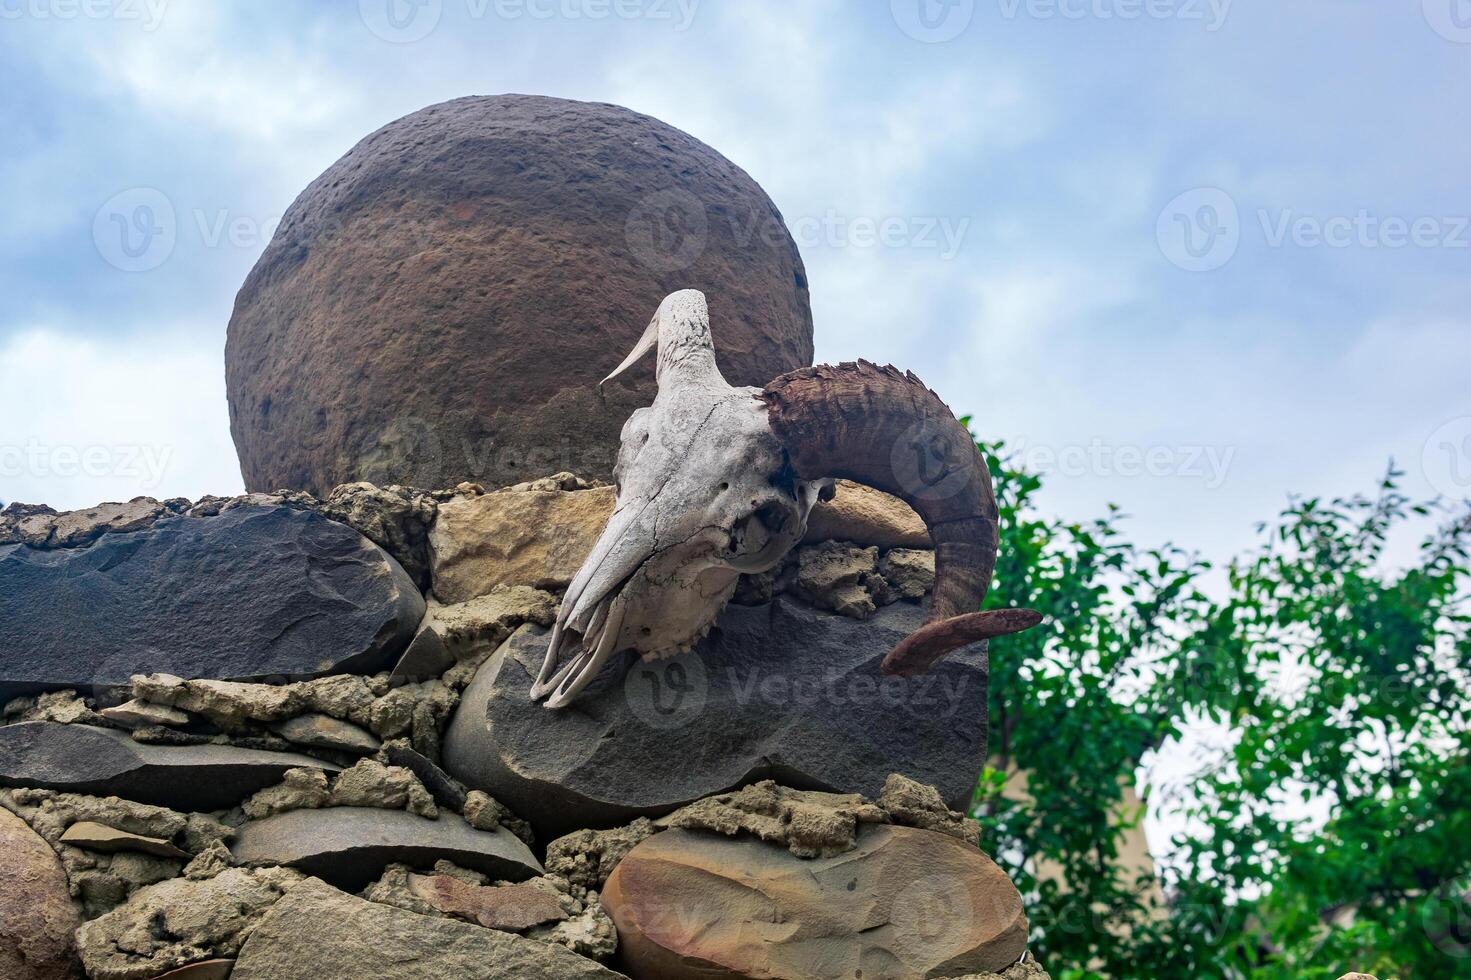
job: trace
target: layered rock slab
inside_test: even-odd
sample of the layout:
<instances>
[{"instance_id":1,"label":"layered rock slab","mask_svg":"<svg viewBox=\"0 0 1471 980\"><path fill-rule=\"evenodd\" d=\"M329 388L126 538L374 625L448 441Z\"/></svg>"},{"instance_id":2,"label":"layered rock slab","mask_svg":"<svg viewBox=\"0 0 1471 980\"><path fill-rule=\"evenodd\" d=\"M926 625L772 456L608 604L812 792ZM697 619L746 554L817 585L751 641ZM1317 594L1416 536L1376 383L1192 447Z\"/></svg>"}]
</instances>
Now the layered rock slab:
<instances>
[{"instance_id":1,"label":"layered rock slab","mask_svg":"<svg viewBox=\"0 0 1471 980\"><path fill-rule=\"evenodd\" d=\"M443 980L450 977L473 977L477 980L613 980L620 975L566 949L451 919L427 916L357 898L315 880L306 881L277 903L254 931L239 955L231 980L280 980L287 977L310 977L314 980Z\"/></svg>"},{"instance_id":2,"label":"layered rock slab","mask_svg":"<svg viewBox=\"0 0 1471 980\"><path fill-rule=\"evenodd\" d=\"M617 826L640 816L660 816L695 800L768 777L791 787L878 796L890 772L936 786L952 808L965 805L985 758L987 662L983 644L955 652L924 678L884 678L877 669L885 654L924 619L920 606L902 603L880 609L865 622L816 611L781 598L764 606L726 608L711 633L691 654L646 664L620 659L569 709L553 712L530 700L529 688L546 652L547 631L524 626L483 665L465 694L444 740L444 768L467 785L485 790L530 822L544 840L580 829Z\"/></svg>"},{"instance_id":3,"label":"layered rock slab","mask_svg":"<svg viewBox=\"0 0 1471 980\"><path fill-rule=\"evenodd\" d=\"M68 980L82 975L73 946L73 934L81 923L80 915L69 894L66 874L51 847L16 815L0 807L0 976L10 980Z\"/></svg>"},{"instance_id":4,"label":"layered rock slab","mask_svg":"<svg viewBox=\"0 0 1471 980\"><path fill-rule=\"evenodd\" d=\"M292 810L243 825L231 848L235 860L242 865L287 865L354 892L375 880L390 863L429 867L441 859L501 880L519 881L543 874L543 868L525 844L504 828L488 832L474 829L459 817L445 812L433 821L405 811L360 807Z\"/></svg>"},{"instance_id":5,"label":"layered rock slab","mask_svg":"<svg viewBox=\"0 0 1471 980\"><path fill-rule=\"evenodd\" d=\"M620 930L619 966L638 978L765 978L769 980L835 980L860 976L906 980L1000 971L1017 962L1027 947L1027 923L1018 892L1004 873L978 849L951 837L911 828L876 825L864 827L853 852L809 861L757 841L670 830L642 842L614 869L601 898Z\"/></svg>"},{"instance_id":6,"label":"layered rock slab","mask_svg":"<svg viewBox=\"0 0 1471 980\"><path fill-rule=\"evenodd\" d=\"M188 677L235 680L312 677L345 672L371 673L389 666L411 638L426 608L420 592L395 560L352 528L311 512L280 506L240 506L210 517L165 516L140 531L104 534L86 548L43 550L19 544L0 548L0 699L46 689L125 685L134 673L166 672Z\"/></svg>"},{"instance_id":7,"label":"layered rock slab","mask_svg":"<svg viewBox=\"0 0 1471 980\"><path fill-rule=\"evenodd\" d=\"M68 725L49 722L29 722L0 727L0 785L55 790L104 797L112 796L187 812L206 812L229 808L258 791L281 781L288 769L304 767L336 772L337 767L308 756L216 745L164 746L138 743L122 732L78 724Z\"/></svg>"}]
</instances>

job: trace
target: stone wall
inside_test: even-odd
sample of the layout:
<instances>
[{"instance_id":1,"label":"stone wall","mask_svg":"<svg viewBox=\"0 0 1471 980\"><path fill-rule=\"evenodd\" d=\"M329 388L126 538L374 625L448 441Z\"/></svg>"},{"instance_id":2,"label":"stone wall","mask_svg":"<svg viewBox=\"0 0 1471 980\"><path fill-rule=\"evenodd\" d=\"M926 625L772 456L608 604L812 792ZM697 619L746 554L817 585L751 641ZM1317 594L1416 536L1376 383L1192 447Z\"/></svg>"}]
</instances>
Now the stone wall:
<instances>
[{"instance_id":1,"label":"stone wall","mask_svg":"<svg viewBox=\"0 0 1471 980\"><path fill-rule=\"evenodd\" d=\"M572 708L551 713L526 697L564 588L607 518L609 489L562 474L493 493L468 484L441 493L353 483L320 500L301 493L113 504L67 514L15 504L0 513L0 608L8 627L0 641L0 852L12 871L0 895L0 972L8 978L311 977L657 977L1046 976L1026 955L1028 929L1017 891L977 845L979 828L960 813L985 756L985 649L959 652L927 679L881 680L877 662L918 620L935 571L921 524L900 502L848 485L814 516L813 532L776 572L743 580L735 600L695 651L654 664L617 663Z\"/></svg>"}]
</instances>

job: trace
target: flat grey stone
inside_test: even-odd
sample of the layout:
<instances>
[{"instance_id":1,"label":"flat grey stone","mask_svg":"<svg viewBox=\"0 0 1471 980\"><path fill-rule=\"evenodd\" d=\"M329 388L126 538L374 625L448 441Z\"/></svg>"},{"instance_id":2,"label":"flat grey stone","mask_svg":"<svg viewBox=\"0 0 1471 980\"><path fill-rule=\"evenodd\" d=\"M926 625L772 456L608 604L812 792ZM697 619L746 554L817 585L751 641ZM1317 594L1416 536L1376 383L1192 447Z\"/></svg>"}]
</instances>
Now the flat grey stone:
<instances>
[{"instance_id":1,"label":"flat grey stone","mask_svg":"<svg viewBox=\"0 0 1471 980\"><path fill-rule=\"evenodd\" d=\"M310 747L344 752L360 755L369 755L377 752L381 745L377 738L359 726L319 713L308 713L289 720L277 727L278 733L288 741Z\"/></svg>"},{"instance_id":2,"label":"flat grey stone","mask_svg":"<svg viewBox=\"0 0 1471 980\"><path fill-rule=\"evenodd\" d=\"M252 933L240 953L231 980L288 980L293 977L323 980L439 980L462 977L477 980L617 980L621 975L565 948L450 919L423 915L349 895L318 881L308 880L295 887L271 909Z\"/></svg>"},{"instance_id":3,"label":"flat grey stone","mask_svg":"<svg viewBox=\"0 0 1471 980\"><path fill-rule=\"evenodd\" d=\"M280 782L287 769L305 767L334 772L339 768L309 756L214 745L170 746L139 744L123 732L83 725L33 722L0 727L0 785L39 788L97 796L113 796L187 812L207 812L229 808L261 789Z\"/></svg>"},{"instance_id":4,"label":"flat grey stone","mask_svg":"<svg viewBox=\"0 0 1471 980\"><path fill-rule=\"evenodd\" d=\"M531 823L540 839L553 839L580 828L617 826L640 816L659 816L704 797L768 777L795 788L878 795L889 773L896 772L937 787L951 807L963 807L986 760L987 656L984 643L957 651L922 678L885 678L878 671L884 655L923 620L922 607L905 601L881 609L865 622L827 613L781 598L762 606L729 606L694 652L648 664L619 659L569 708L553 711L529 700L529 688L546 652L547 630L524 626L477 672L445 734L443 767L470 788L483 790Z\"/></svg>"},{"instance_id":5,"label":"flat grey stone","mask_svg":"<svg viewBox=\"0 0 1471 980\"><path fill-rule=\"evenodd\" d=\"M133 851L161 857L190 860L193 855L165 840L129 832L91 821L80 821L69 826L60 839L60 843L102 853L115 853L123 851Z\"/></svg>"},{"instance_id":6,"label":"flat grey stone","mask_svg":"<svg viewBox=\"0 0 1471 980\"><path fill-rule=\"evenodd\" d=\"M412 637L426 608L422 596L398 563L352 528L311 512L280 506L241 505L210 517L165 516L142 530L106 534L84 548L40 550L19 544L0 547L0 700L47 689L123 686L133 674L163 672L191 678L236 680L299 679L348 672L372 673L391 666Z\"/></svg>"},{"instance_id":7,"label":"flat grey stone","mask_svg":"<svg viewBox=\"0 0 1471 980\"><path fill-rule=\"evenodd\" d=\"M358 807L294 810L245 824L239 830L231 849L238 863L246 865L287 865L355 892L378 878L389 863L400 863L429 869L441 858L499 879L518 881L543 874L543 868L525 844L503 828L492 832L475 830L455 814L441 813L437 820L429 820L405 811Z\"/></svg>"}]
</instances>

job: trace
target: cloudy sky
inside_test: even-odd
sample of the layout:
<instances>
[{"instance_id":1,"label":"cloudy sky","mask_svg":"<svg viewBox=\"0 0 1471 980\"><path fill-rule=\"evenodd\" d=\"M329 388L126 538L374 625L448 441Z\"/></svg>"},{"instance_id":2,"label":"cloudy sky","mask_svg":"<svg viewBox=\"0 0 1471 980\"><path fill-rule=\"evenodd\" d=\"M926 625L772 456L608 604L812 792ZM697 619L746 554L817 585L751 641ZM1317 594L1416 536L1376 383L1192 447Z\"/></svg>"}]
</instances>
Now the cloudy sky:
<instances>
[{"instance_id":1,"label":"cloudy sky","mask_svg":"<svg viewBox=\"0 0 1471 980\"><path fill-rule=\"evenodd\" d=\"M195 496L241 489L224 403L222 349L233 295L296 193L364 135L400 115L454 96L515 91L614 102L660 117L720 149L763 184L793 227L810 274L820 360L866 357L915 369L988 437L1003 438L1049 475L1046 507L1075 519L1121 504L1141 542L1178 541L1217 559L1241 549L1290 492L1327 495L1369 488L1392 457L1420 494L1471 495L1471 182L1471 137L1463 106L1471 84L1471 0L422 0L273 4L188 0L0 0L0 203L0 497L71 507L138 494Z\"/></svg>"}]
</instances>

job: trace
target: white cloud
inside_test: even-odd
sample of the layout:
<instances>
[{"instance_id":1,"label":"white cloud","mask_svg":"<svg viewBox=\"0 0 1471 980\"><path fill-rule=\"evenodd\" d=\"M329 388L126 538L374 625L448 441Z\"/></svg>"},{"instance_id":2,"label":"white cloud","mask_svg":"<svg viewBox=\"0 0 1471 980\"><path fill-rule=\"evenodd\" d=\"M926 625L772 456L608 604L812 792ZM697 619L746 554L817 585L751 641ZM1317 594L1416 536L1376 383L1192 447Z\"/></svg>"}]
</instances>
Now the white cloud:
<instances>
[{"instance_id":1,"label":"white cloud","mask_svg":"<svg viewBox=\"0 0 1471 980\"><path fill-rule=\"evenodd\" d=\"M44 503L63 510L142 495L160 498L242 492L242 481L228 429L221 350L216 339L195 345L178 336L161 335L148 342L84 339L43 328L14 334L0 350L0 499Z\"/></svg>"}]
</instances>

